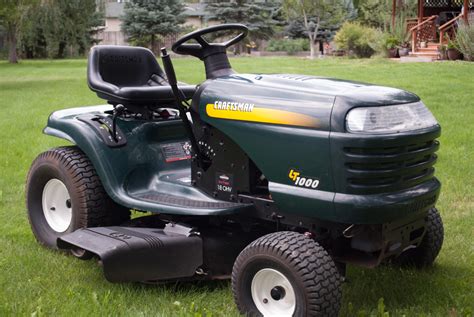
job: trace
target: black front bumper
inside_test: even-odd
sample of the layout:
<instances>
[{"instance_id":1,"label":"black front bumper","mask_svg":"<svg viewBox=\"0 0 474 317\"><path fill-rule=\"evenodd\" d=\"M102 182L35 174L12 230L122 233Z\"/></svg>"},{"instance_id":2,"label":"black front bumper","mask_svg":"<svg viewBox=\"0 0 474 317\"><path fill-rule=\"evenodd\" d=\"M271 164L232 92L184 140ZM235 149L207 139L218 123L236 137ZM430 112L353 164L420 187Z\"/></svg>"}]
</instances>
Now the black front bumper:
<instances>
[{"instance_id":1,"label":"black front bumper","mask_svg":"<svg viewBox=\"0 0 474 317\"><path fill-rule=\"evenodd\" d=\"M346 194L336 193L334 200L335 215L339 222L355 224L380 224L394 221L426 212L430 208L434 206L439 196L441 184L436 178L432 179L414 187L404 190L396 192L380 194L364 195Z\"/></svg>"}]
</instances>

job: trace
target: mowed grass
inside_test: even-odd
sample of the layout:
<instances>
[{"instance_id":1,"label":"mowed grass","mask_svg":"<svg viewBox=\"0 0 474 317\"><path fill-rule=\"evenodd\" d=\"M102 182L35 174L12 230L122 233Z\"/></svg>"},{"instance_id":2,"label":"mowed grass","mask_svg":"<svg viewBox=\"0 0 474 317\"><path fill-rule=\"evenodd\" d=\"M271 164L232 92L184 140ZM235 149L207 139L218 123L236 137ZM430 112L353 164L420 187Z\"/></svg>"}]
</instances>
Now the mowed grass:
<instances>
[{"instance_id":1,"label":"mowed grass","mask_svg":"<svg viewBox=\"0 0 474 317\"><path fill-rule=\"evenodd\" d=\"M80 261L68 255L43 248L37 244L29 228L24 201L24 184L29 165L40 152L66 142L42 134L48 115L57 109L102 103L86 86L86 60L67 60L63 61L24 61L18 65L0 64L0 315L68 316L85 315L116 316L193 316L195 311L220 316L237 316L228 281L160 285L126 284L111 284L104 279L101 268L93 261ZM341 316L375 315L384 310L395 316L472 316L474 312L474 97L474 63L459 62L404 64L383 60L354 60L338 59L310 60L289 58L235 58L230 61L237 72L270 73L297 73L335 77L403 88L417 93L434 113L443 129L436 174L444 184L438 206L445 222L445 243L434 267L426 270L406 270L385 266L373 270L351 267L348 271L348 282L344 284ZM197 83L204 79L203 65L196 59L175 59L175 68L181 81Z\"/></svg>"}]
</instances>

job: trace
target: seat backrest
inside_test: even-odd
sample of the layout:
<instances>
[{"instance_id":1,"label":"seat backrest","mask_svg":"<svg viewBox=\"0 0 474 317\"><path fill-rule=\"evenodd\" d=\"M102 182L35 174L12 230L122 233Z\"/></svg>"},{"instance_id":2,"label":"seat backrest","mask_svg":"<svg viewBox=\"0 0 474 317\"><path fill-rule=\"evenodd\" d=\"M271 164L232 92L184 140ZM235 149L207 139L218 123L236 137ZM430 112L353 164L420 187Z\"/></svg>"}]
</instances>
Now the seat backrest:
<instances>
[{"instance_id":1,"label":"seat backrest","mask_svg":"<svg viewBox=\"0 0 474 317\"><path fill-rule=\"evenodd\" d=\"M88 82L91 89L106 91L110 88L110 84L117 87L129 87L146 86L152 75L164 75L153 53L148 49L140 47L100 45L92 48L89 56L88 65Z\"/></svg>"}]
</instances>

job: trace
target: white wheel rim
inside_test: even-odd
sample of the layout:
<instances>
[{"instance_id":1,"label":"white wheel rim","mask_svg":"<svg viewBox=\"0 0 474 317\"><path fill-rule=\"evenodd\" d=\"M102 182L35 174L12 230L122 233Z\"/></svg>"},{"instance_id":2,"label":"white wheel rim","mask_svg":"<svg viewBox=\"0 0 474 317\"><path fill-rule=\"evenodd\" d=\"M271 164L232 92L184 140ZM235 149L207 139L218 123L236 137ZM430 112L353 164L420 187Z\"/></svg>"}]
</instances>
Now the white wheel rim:
<instances>
[{"instance_id":1,"label":"white wheel rim","mask_svg":"<svg viewBox=\"0 0 474 317\"><path fill-rule=\"evenodd\" d=\"M266 268L258 271L252 279L251 288L251 292L252 298L259 312L265 316L292 316L294 313L296 305L296 299L294 290L289 280L280 272L274 269Z\"/></svg>"},{"instance_id":2,"label":"white wheel rim","mask_svg":"<svg viewBox=\"0 0 474 317\"><path fill-rule=\"evenodd\" d=\"M49 226L56 232L63 232L67 230L70 225L72 218L72 207L69 193L63 182L57 179L50 179L44 187L42 197L42 207L45 218Z\"/></svg>"}]
</instances>

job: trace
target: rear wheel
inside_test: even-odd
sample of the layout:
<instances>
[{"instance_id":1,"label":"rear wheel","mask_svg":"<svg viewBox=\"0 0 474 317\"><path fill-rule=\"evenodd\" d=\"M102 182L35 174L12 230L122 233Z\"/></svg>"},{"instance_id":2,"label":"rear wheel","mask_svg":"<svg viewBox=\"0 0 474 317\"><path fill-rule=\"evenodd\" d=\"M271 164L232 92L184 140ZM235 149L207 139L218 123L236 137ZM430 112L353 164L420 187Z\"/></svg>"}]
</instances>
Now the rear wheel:
<instances>
[{"instance_id":1,"label":"rear wheel","mask_svg":"<svg viewBox=\"0 0 474 317\"><path fill-rule=\"evenodd\" d=\"M116 204L108 197L92 164L85 154L76 147L62 147L52 149L41 154L36 158L31 167L27 178L26 189L26 200L29 221L33 232L36 238L41 244L53 248L57 248L56 242L58 237L82 227L88 227L112 225L117 225L129 219L129 210ZM73 254L81 258L87 258L91 255L81 250L74 250Z\"/></svg>"},{"instance_id":2,"label":"rear wheel","mask_svg":"<svg viewBox=\"0 0 474 317\"><path fill-rule=\"evenodd\" d=\"M426 230L422 240L418 247L409 249L405 251L393 261L396 264L402 266L414 266L420 268L431 266L434 262L440 251L444 240L444 232L443 223L440 214L436 208L431 208L425 218L426 222Z\"/></svg>"},{"instance_id":3,"label":"rear wheel","mask_svg":"<svg viewBox=\"0 0 474 317\"><path fill-rule=\"evenodd\" d=\"M254 316L337 316L340 307L341 295L341 278L334 262L327 252L315 241L301 234L293 232L277 232L262 237L254 241L241 252L234 264L232 275L232 289L235 301L241 313Z\"/></svg>"}]
</instances>

